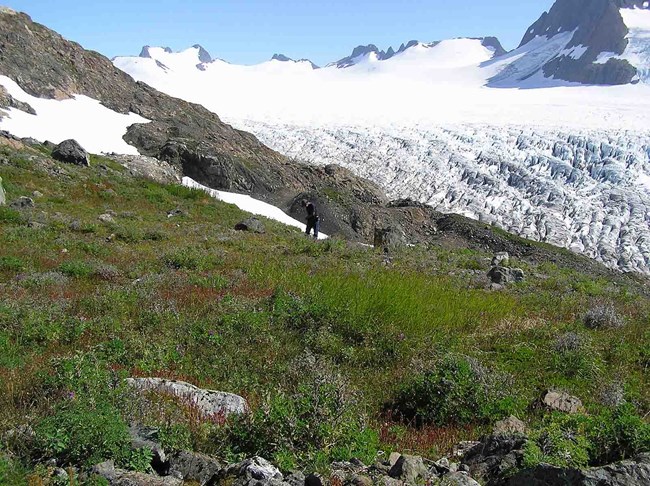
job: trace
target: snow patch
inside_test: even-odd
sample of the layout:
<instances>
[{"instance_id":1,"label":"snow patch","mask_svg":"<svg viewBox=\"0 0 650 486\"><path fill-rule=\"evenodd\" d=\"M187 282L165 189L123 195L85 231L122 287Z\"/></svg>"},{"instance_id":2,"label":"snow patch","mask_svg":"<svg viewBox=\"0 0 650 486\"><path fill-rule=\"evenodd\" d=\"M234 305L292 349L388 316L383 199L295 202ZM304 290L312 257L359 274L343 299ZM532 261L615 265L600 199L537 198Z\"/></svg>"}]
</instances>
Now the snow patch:
<instances>
[{"instance_id":1,"label":"snow patch","mask_svg":"<svg viewBox=\"0 0 650 486\"><path fill-rule=\"evenodd\" d=\"M583 45L579 45L571 48L565 49L560 53L560 56L566 56L571 58L577 60L581 59L583 55L588 51L588 47Z\"/></svg>"},{"instance_id":2,"label":"snow patch","mask_svg":"<svg viewBox=\"0 0 650 486\"><path fill-rule=\"evenodd\" d=\"M5 76L0 76L0 83L10 95L19 101L27 103L35 110L36 116L14 108L7 109L7 115L0 119L0 129L5 130L18 137L30 137L38 140L59 143L67 139L74 139L90 153L113 153L133 155L139 154L136 148L126 143L122 138L132 124L147 123L151 121L133 113L126 115L115 112L105 107L97 100L81 95L65 100L57 100L37 98L25 92L12 80Z\"/></svg>"},{"instance_id":3,"label":"snow patch","mask_svg":"<svg viewBox=\"0 0 650 486\"><path fill-rule=\"evenodd\" d=\"M223 202L237 206L241 210L277 221L286 225L298 228L304 230L306 225L292 218L278 208L267 203L260 201L249 196L212 189L199 183L188 177L183 177L182 184L187 187L202 190L206 192L212 197ZM319 239L325 239L329 236L319 232Z\"/></svg>"}]
</instances>

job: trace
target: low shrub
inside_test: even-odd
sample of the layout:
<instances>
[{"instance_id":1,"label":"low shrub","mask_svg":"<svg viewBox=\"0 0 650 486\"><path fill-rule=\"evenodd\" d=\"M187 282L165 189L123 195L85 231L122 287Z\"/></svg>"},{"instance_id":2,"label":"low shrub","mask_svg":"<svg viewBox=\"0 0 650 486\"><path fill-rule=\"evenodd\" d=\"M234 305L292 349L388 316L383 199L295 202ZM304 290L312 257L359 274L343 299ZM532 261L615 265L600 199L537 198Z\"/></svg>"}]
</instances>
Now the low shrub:
<instances>
[{"instance_id":1,"label":"low shrub","mask_svg":"<svg viewBox=\"0 0 650 486\"><path fill-rule=\"evenodd\" d=\"M557 372L569 378L579 377L584 379L592 377L596 375L600 369L598 363L599 355L590 343L588 339L573 332L568 332L557 337L551 354L553 369Z\"/></svg>"},{"instance_id":2,"label":"low shrub","mask_svg":"<svg viewBox=\"0 0 650 486\"><path fill-rule=\"evenodd\" d=\"M16 272L24 270L26 267L25 262L21 259L16 257L10 256L0 256L0 271L11 271Z\"/></svg>"},{"instance_id":3,"label":"low shrub","mask_svg":"<svg viewBox=\"0 0 650 486\"><path fill-rule=\"evenodd\" d=\"M584 317L584 325L590 329L615 329L623 327L625 323L624 319L617 311L613 305L609 304L599 304L588 311Z\"/></svg>"},{"instance_id":4,"label":"low shrub","mask_svg":"<svg viewBox=\"0 0 650 486\"><path fill-rule=\"evenodd\" d=\"M486 422L497 420L513 411L514 401L510 395L506 378L487 369L471 358L453 355L447 355L422 372L408 378L401 387L389 410L399 419L419 425L431 424L436 425L457 425Z\"/></svg>"},{"instance_id":5,"label":"low shrub","mask_svg":"<svg viewBox=\"0 0 650 486\"><path fill-rule=\"evenodd\" d=\"M82 278L86 278L92 276L95 272L94 266L86 262L78 260L71 260L60 264L58 270L63 274L71 277Z\"/></svg>"},{"instance_id":6,"label":"low shrub","mask_svg":"<svg viewBox=\"0 0 650 486\"><path fill-rule=\"evenodd\" d=\"M301 362L294 364L287 377L287 386L272 396L267 397L258 409L249 415L231 420L225 428L224 445L235 455L260 455L274 459L282 469L291 469L299 466L324 467L334 461L356 457L365 462L372 462L376 457L379 445L378 435L367 427L365 415L359 407L356 394L330 364L308 356Z\"/></svg>"},{"instance_id":7,"label":"low shrub","mask_svg":"<svg viewBox=\"0 0 650 486\"><path fill-rule=\"evenodd\" d=\"M11 224L16 225L23 224L25 220L19 211L4 206L0 206L0 223Z\"/></svg>"},{"instance_id":8,"label":"low shrub","mask_svg":"<svg viewBox=\"0 0 650 486\"><path fill-rule=\"evenodd\" d=\"M55 457L60 464L69 465L83 465L88 466L111 459L124 466L131 460L130 439L127 426L116 409L107 403L92 404L84 399L71 398L57 407L54 414L41 420L35 427L36 439L34 454L37 460Z\"/></svg>"},{"instance_id":9,"label":"low shrub","mask_svg":"<svg viewBox=\"0 0 650 486\"><path fill-rule=\"evenodd\" d=\"M650 451L650 425L640 418L632 404L624 403L613 409L606 410L591 416L581 414L569 415L556 413L548 415L544 418L542 424L531 433L525 450L524 466L533 467L541 463L546 463L562 467L573 467L600 466L635 456L638 453Z\"/></svg>"},{"instance_id":10,"label":"low shrub","mask_svg":"<svg viewBox=\"0 0 650 486\"><path fill-rule=\"evenodd\" d=\"M593 464L605 464L632 457L641 452L650 452L650 425L639 416L634 406L628 403L623 403L613 409L605 410L590 420L587 436L591 444L590 456Z\"/></svg>"},{"instance_id":11,"label":"low shrub","mask_svg":"<svg viewBox=\"0 0 650 486\"><path fill-rule=\"evenodd\" d=\"M589 464L589 454L590 444L585 435L587 423L585 416L553 414L546 417L542 426L530 434L530 439L527 443L524 452L524 467L534 467L542 463L550 464L560 467L568 467L583 468Z\"/></svg>"}]
</instances>

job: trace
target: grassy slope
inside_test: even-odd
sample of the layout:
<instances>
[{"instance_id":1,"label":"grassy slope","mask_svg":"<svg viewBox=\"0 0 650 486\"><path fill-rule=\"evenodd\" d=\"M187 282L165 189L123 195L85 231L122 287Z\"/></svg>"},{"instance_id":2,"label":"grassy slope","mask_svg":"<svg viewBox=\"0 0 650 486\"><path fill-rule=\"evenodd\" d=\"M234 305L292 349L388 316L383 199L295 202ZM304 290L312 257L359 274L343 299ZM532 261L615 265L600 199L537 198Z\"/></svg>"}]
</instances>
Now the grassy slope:
<instances>
[{"instance_id":1,"label":"grassy slope","mask_svg":"<svg viewBox=\"0 0 650 486\"><path fill-rule=\"evenodd\" d=\"M490 255L474 251L416 247L402 250L387 267L378 251L337 241L314 243L294 230L269 221L265 236L236 232L230 229L246 215L236 208L210 199L202 193L132 178L112 161L95 158L90 169L59 165L49 160L43 149L0 147L8 163L0 166L9 201L37 190L44 194L32 211L20 213L0 207L0 435L18 424L38 422L64 400L62 385L49 385L66 363L87 359L98 369L119 376L134 375L179 378L203 387L243 394L255 408L285 385L287 371L306 351L326 358L359 392L372 427L379 432L385 449L410 449L430 455L446 451L456 439L474 438L491 426L486 422L412 429L387 424L380 410L396 394L402 380L423 362L448 353L467 355L511 377L513 400L508 410L534 423L540 415L528 407L545 387L558 387L582 397L588 411L599 411L599 391L611 383L623 383L626 396L643 416L650 410L648 300L635 290L549 265L531 267L519 261L530 277L527 282L498 293L484 290ZM622 330L586 330L581 318L595 301L612 301L628 323ZM584 337L580 351L569 360L554 348L557 338L570 330ZM87 366L72 367L74 377L65 385L82 394ZM164 412L149 411L146 418L153 425L172 420ZM217 454L205 439L193 438L193 447ZM109 209L115 212L115 223L99 223L98 216ZM182 208L184 216L167 218L167 210ZM43 227L29 228L28 221L42 221ZM127 404L117 406L130 419Z\"/></svg>"}]
</instances>

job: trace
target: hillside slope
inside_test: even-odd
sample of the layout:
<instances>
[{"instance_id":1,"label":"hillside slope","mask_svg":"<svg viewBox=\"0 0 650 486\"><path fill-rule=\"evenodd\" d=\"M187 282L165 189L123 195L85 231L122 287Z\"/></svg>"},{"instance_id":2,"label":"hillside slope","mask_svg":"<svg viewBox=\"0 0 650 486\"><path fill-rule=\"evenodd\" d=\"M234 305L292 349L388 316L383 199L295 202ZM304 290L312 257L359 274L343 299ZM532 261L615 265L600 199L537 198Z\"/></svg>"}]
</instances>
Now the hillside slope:
<instances>
[{"instance_id":1,"label":"hillside slope","mask_svg":"<svg viewBox=\"0 0 650 486\"><path fill-rule=\"evenodd\" d=\"M474 440L491 431L496 421L513 414L525 421L526 434L499 440L506 447L518 447L496 472L482 471L468 458L465 466L475 478L507 485L508 475L544 463L573 471L610 462L650 449L650 427L643 418L650 410L647 282L590 273L588 265L567 268L563 261L512 256L508 265L524 270L525 281L495 288L486 276L494 253L479 248L501 238L515 249L535 245L459 218L448 217L438 225L445 236L434 244L396 247L389 253L335 239L316 243L295 229L265 219L266 234L235 231L233 226L248 216L233 206L209 198L204 192L140 179L112 158L93 156L88 168L53 161L47 146L0 136L0 174L9 205L0 209L0 484L59 484L63 473L90 482L111 467L91 467L110 458L118 468L165 475L140 477L140 484L178 484L151 451L153 439L172 465L195 459L224 475L228 465L259 454L275 463L287 476L297 469L335 478L334 470L359 471L366 484L388 480L387 457L393 450L437 459L445 455L459 467L451 449L461 440ZM153 377L182 380L206 389L237 393L249 403L252 412L242 417L202 416L196 404L152 392L141 396L125 385L126 377ZM584 408L571 415L540 409L539 397L550 387L581 398ZM412 485L436 471L428 461L415 478L392 472ZM642 461L626 463L627 478ZM293 475L292 485L311 484Z\"/></svg>"}]
</instances>

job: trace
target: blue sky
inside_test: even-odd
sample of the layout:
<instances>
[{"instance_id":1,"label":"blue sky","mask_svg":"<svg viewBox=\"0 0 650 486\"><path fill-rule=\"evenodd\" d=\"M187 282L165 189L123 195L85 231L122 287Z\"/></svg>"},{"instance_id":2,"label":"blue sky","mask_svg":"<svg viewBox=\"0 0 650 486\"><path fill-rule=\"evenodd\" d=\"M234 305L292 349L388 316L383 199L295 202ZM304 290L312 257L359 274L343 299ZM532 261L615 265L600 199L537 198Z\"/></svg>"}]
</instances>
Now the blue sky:
<instances>
[{"instance_id":1,"label":"blue sky","mask_svg":"<svg viewBox=\"0 0 650 486\"><path fill-rule=\"evenodd\" d=\"M212 55L234 63L253 64L267 60L276 52L295 58L310 58L313 62L323 65L349 55L354 46L373 43L382 49L413 39L428 41L464 36L497 35L507 49L516 47L530 24L552 5L553 0L392 0L192 0L185 2L166 0L149 1L137 0L56 0L4 0L7 6L30 14L33 19L59 32L65 37L108 56L138 54L143 45L166 46L179 50L198 43L204 46Z\"/></svg>"}]
</instances>

